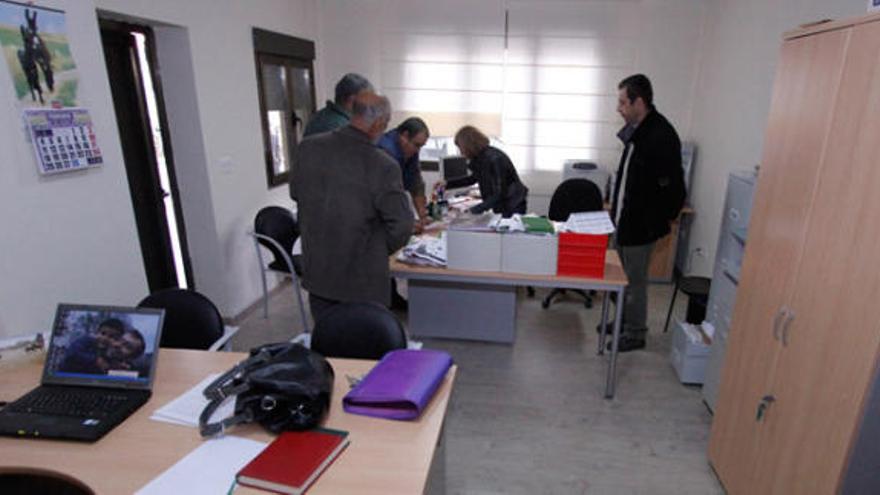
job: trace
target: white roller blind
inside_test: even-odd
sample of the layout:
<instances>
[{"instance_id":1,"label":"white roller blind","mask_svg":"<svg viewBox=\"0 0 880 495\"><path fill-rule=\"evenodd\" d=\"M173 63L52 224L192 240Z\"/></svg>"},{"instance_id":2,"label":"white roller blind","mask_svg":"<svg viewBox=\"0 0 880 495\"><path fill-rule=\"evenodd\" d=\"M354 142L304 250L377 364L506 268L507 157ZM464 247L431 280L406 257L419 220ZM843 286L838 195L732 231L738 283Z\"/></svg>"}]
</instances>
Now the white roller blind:
<instances>
[{"instance_id":1,"label":"white roller blind","mask_svg":"<svg viewBox=\"0 0 880 495\"><path fill-rule=\"evenodd\" d=\"M675 104L689 104L687 94L693 75L694 55L681 49L688 46L699 32L698 23L689 24L691 18L699 21L700 13L690 13L696 0L631 0L560 2L550 1L466 1L436 2L395 0L386 4L381 59L381 85L396 109L407 114L455 114L455 125L472 115L496 115L498 129L488 129L522 172L561 170L565 159L588 159L608 168L615 168L622 148L614 135L623 123L616 112L617 83L634 72L646 72L658 86L652 71L657 73ZM662 25L674 26L672 32L663 32ZM668 58L664 63L655 62L661 55ZM666 82L671 79L676 84L671 89ZM675 108L677 112L685 114L687 109ZM666 54L665 47L678 52ZM505 31L505 11L509 22Z\"/></svg>"}]
</instances>

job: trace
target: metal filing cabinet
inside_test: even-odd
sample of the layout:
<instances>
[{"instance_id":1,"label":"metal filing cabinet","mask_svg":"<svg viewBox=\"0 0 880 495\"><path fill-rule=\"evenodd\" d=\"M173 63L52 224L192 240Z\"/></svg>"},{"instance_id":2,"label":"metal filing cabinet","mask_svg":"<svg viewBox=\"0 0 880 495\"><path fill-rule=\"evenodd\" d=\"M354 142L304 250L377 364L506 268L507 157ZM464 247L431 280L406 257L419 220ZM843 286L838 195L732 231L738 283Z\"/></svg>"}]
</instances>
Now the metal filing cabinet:
<instances>
[{"instance_id":1,"label":"metal filing cabinet","mask_svg":"<svg viewBox=\"0 0 880 495\"><path fill-rule=\"evenodd\" d=\"M724 211L708 303L706 320L712 323L715 328L715 334L710 350L702 392L703 399L709 408L713 411L717 399L721 373L731 319L733 312L740 269L744 253L756 175L750 171L730 173L728 183Z\"/></svg>"}]
</instances>

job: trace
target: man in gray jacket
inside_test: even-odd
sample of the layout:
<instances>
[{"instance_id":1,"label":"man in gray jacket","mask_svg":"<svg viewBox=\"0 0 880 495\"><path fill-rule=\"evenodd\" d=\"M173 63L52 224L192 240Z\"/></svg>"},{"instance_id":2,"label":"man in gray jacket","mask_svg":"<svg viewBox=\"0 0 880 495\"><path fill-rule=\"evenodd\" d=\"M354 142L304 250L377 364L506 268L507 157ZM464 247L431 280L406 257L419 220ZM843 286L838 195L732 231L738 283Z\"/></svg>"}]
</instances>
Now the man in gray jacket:
<instances>
[{"instance_id":1,"label":"man in gray jacket","mask_svg":"<svg viewBox=\"0 0 880 495\"><path fill-rule=\"evenodd\" d=\"M388 306L390 302L390 276L388 262L389 255L406 244L413 229L414 217L402 185L401 171L397 163L375 144L386 128L390 117L390 105L385 97L369 92L358 96L354 103L351 121L347 126L306 139L299 145L292 170L291 195L297 202L304 263L303 284L310 294L309 301L313 317L316 321L335 303L353 301L372 301Z\"/></svg>"}]
</instances>

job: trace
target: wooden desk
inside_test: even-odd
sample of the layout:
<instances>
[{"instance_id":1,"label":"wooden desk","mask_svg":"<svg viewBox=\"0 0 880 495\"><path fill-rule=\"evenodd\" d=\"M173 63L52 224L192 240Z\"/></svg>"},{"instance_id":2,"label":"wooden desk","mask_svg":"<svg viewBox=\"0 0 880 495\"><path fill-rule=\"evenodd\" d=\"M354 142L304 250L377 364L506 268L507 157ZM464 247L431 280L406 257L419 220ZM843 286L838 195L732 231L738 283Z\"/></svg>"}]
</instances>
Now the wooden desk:
<instances>
[{"instance_id":1,"label":"wooden desk","mask_svg":"<svg viewBox=\"0 0 880 495\"><path fill-rule=\"evenodd\" d=\"M133 493L201 444L197 429L153 421L148 418L155 410L198 383L209 373L224 371L246 356L242 353L231 353L162 349L159 356L158 372L151 400L123 423L95 444L48 440L19 439L0 437L0 468L32 468L51 469L79 479L98 494ZM411 422L383 420L343 413L341 399L349 389L346 375L361 376L373 366L373 361L342 359L330 359L336 375L331 409L324 426L350 431L351 444L309 490L309 494L330 494L357 493L361 494L420 493L424 492L435 449L439 441L456 370L451 369L435 396L418 421ZM38 385L43 361L41 356L13 369L4 369L0 381L0 400L13 400ZM268 442L272 437L256 424L230 429L230 434ZM265 494L260 490L238 487L235 493Z\"/></svg>"},{"instance_id":2,"label":"wooden desk","mask_svg":"<svg viewBox=\"0 0 880 495\"><path fill-rule=\"evenodd\" d=\"M411 335L418 337L434 337L511 343L515 340L516 318L516 286L545 287L603 291L602 322L607 322L609 292L616 292L618 300L623 300L625 288L628 282L616 250L607 250L604 278L597 278L471 271L407 265L391 257L390 266L392 276L408 280L408 329ZM606 378L606 397L612 398L614 394L616 370L617 344L620 328L622 305L616 305L616 313L613 345ZM603 332L599 342L598 353L603 354L605 347L605 336Z\"/></svg>"}]
</instances>

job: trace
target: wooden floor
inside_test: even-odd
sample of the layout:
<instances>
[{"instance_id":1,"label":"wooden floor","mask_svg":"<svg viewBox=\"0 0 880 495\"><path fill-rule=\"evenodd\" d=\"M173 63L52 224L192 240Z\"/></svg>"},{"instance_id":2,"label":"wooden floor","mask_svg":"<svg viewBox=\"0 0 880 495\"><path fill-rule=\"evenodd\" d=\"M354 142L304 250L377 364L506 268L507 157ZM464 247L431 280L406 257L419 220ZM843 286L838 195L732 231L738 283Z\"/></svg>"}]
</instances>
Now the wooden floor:
<instances>
[{"instance_id":1,"label":"wooden floor","mask_svg":"<svg viewBox=\"0 0 880 495\"><path fill-rule=\"evenodd\" d=\"M724 493L705 460L711 416L701 400L699 387L680 385L668 360L671 333L662 334L662 327L671 294L671 285L652 285L650 295L648 349L620 355L616 399L603 400L605 357L595 354L600 301L589 311L572 296L544 311L539 302L547 291L539 290L534 300L519 293L516 344L510 345L424 339L425 346L449 351L460 368L446 424L445 464L431 484L448 494L707 494ZM270 302L270 319L263 319L261 307L244 318L232 347L243 351L259 343L289 339L301 331L290 285L277 291ZM687 297L679 297L675 314L683 316Z\"/></svg>"}]
</instances>

